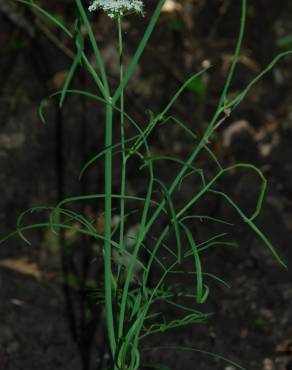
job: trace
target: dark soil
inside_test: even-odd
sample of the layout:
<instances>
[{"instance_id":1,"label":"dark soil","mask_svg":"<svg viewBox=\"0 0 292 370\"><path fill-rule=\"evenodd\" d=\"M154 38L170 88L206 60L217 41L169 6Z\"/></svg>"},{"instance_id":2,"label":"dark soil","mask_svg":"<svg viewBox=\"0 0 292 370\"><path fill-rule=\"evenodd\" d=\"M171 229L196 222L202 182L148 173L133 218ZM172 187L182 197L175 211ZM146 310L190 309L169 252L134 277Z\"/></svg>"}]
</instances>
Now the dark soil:
<instances>
[{"instance_id":1,"label":"dark soil","mask_svg":"<svg viewBox=\"0 0 292 370\"><path fill-rule=\"evenodd\" d=\"M265 232L289 267L288 272L280 266L268 250L222 199L207 198L198 208L212 216L232 220L235 226L228 229L228 240L238 242L238 248L213 249L203 261L205 270L221 277L231 285L230 290L210 281L211 295L204 309L214 313L208 323L172 331L147 340L148 347L165 346L145 352L145 361L167 366L171 369L232 370L232 365L203 353L180 349L166 349L167 346L190 347L219 354L251 370L292 370L292 250L291 246L292 236L292 70L290 57L280 62L248 95L245 100L222 125L210 145L225 166L239 162L250 162L262 169L269 182L265 204L256 224ZM74 46L34 14L0 0L0 180L1 187L0 210L1 237L15 228L17 218L23 210L40 205L53 205L65 196L94 192L103 186L103 168L92 169L81 182L78 175L83 163L103 147L103 112L95 104L77 96L67 98L64 110L60 113L57 101L51 100L45 105L46 125L41 124L37 114L37 108L42 98L61 88L64 75L71 63L68 52ZM62 242L46 231L29 232L30 246L17 237L0 244L0 370L101 370L107 355L103 338L104 316L88 296L88 288L85 282L94 281L100 276L101 268L96 261L96 246L86 239L74 241L69 255L60 253ZM206 96L187 91L176 104L174 113L199 134L214 111L235 44L240 18L239 2L228 1L182 0L183 10L179 13L163 14L127 91L128 112L139 121L146 122L145 108L158 113L187 76L200 69L204 60L214 65L206 75ZM282 36L291 35L291 2L283 0L273 2L259 1L249 5L246 37L232 89L233 94L239 91L277 54L290 46L281 44ZM254 210L259 184L256 177L246 171L235 171L220 181L219 189L228 192L248 215ZM185 159L193 144L174 129L165 131L161 128L152 135L150 145L155 152L169 155L174 152ZM115 33L108 19L100 14L96 16L96 27L113 86L117 84ZM127 62L148 19L147 15L144 19L129 19L125 25L128 41ZM144 179L133 170L129 172L129 188L135 194L142 194L146 185ZM202 241L223 230L209 222L197 226L198 240ZM74 14L68 1L56 5L43 1L44 5L61 14L70 23ZM178 208L193 194L193 183L189 181L177 197ZM93 84L80 69L74 81L75 86L91 90ZM172 169L162 164L159 170L161 179L167 184L171 179ZM89 214L100 212L103 205L98 203L83 210ZM200 163L212 176L213 168L205 158L200 158ZM27 219L40 221L45 217L34 213ZM114 187L119 185L119 172L116 168ZM58 43L50 38L47 31L57 34Z\"/></svg>"}]
</instances>

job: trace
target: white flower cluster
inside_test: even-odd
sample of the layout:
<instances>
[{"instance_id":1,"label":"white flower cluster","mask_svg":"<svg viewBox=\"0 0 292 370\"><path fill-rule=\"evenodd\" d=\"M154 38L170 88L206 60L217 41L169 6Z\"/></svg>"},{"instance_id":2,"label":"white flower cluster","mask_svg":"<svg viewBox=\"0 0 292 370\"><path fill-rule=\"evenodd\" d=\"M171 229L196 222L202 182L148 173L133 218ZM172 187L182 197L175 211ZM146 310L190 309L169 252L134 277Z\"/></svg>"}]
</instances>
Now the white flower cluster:
<instances>
[{"instance_id":1,"label":"white flower cluster","mask_svg":"<svg viewBox=\"0 0 292 370\"><path fill-rule=\"evenodd\" d=\"M134 13L138 13L143 14L143 2L140 0L94 0L88 9L92 12L98 9L103 9L101 10L105 11L110 18L120 17L129 14Z\"/></svg>"}]
</instances>

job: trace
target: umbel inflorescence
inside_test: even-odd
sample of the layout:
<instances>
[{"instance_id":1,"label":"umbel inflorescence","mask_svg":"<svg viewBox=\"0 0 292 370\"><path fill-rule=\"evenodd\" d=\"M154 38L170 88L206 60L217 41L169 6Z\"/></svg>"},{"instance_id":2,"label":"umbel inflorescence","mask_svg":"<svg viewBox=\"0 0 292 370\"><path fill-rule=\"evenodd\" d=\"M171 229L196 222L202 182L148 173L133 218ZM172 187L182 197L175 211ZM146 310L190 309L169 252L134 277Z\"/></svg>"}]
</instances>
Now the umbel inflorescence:
<instances>
[{"instance_id":1,"label":"umbel inflorescence","mask_svg":"<svg viewBox=\"0 0 292 370\"><path fill-rule=\"evenodd\" d=\"M112 18L121 17L129 14L136 13L143 14L143 2L139 0L94 0L90 6L89 7L89 11L94 11L100 9L106 12L109 17Z\"/></svg>"}]
</instances>

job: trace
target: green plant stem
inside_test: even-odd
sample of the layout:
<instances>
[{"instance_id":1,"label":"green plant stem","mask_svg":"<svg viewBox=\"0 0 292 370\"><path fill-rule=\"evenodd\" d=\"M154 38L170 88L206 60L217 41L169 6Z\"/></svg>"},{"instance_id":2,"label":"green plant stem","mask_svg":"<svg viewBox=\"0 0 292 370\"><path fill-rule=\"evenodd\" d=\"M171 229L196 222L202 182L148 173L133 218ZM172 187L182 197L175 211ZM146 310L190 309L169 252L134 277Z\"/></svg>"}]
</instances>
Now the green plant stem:
<instances>
[{"instance_id":1,"label":"green plant stem","mask_svg":"<svg viewBox=\"0 0 292 370\"><path fill-rule=\"evenodd\" d=\"M120 124L121 146L122 161L121 176L121 187L120 192L121 196L120 205L120 222L119 237L120 247L123 248L124 244L125 215L125 201L126 179L126 170L127 160L125 150L125 130L124 107L124 90L122 90L120 97ZM120 83L122 82L124 77L123 54L123 48L122 25L122 18L118 17L117 21L118 25L118 45L119 51L120 73Z\"/></svg>"},{"instance_id":2,"label":"green plant stem","mask_svg":"<svg viewBox=\"0 0 292 370\"><path fill-rule=\"evenodd\" d=\"M94 53L101 77L103 86L107 93L108 91L109 93L109 88L108 81L104 66L103 60L100 51L98 47L92 27L89 21L81 0L75 0L76 4L81 16L87 31Z\"/></svg>"},{"instance_id":3,"label":"green plant stem","mask_svg":"<svg viewBox=\"0 0 292 370\"><path fill-rule=\"evenodd\" d=\"M124 328L128 294L131 282L133 277L135 264L137 263L137 259L144 236L143 231L147 220L147 216L151 205L151 200L153 188L154 180L154 174L153 169L151 161L148 168L149 172L149 178L147 194L145 198L144 203L143 211L140 224L140 230L137 242L135 247L131 254L130 262L125 281L123 289L122 297L120 306L119 319L119 326L118 330L119 340L123 339L123 332ZM147 156L150 156L150 152L147 141L143 136L143 132L137 125L137 129L142 137L143 144L144 143ZM123 355L121 350L118 356L119 363L123 363Z\"/></svg>"},{"instance_id":4,"label":"green plant stem","mask_svg":"<svg viewBox=\"0 0 292 370\"><path fill-rule=\"evenodd\" d=\"M105 139L106 146L108 149L105 154L105 217L104 215L105 221L104 234L105 238L104 247L104 258L105 302L106 317L108 334L110 347L113 358L115 357L116 345L113 314L112 293L112 277L111 254L111 235L112 213L112 136L113 110L111 102L106 105L106 116Z\"/></svg>"},{"instance_id":5,"label":"green plant stem","mask_svg":"<svg viewBox=\"0 0 292 370\"><path fill-rule=\"evenodd\" d=\"M162 8L166 0L159 0L149 23L140 43L133 57L122 81L116 90L113 96L113 104L115 105L116 101L119 99L121 94L128 82L132 76L134 71L141 56L157 22Z\"/></svg>"},{"instance_id":6,"label":"green plant stem","mask_svg":"<svg viewBox=\"0 0 292 370\"><path fill-rule=\"evenodd\" d=\"M144 233L143 231L145 227L147 220L153 188L154 180L154 175L152 165L149 168L149 174L150 178L149 179L147 195L145 201L140 226L140 230L137 242L131 256L129 266L127 272L126 279L124 284L121 303L120 307L119 322L119 339L123 338L123 332L126 310L128 293L134 272L135 264L136 264L141 245L144 238ZM145 141L146 148L148 153L149 153L147 144ZM126 336L128 339L129 333L128 331Z\"/></svg>"}]
</instances>

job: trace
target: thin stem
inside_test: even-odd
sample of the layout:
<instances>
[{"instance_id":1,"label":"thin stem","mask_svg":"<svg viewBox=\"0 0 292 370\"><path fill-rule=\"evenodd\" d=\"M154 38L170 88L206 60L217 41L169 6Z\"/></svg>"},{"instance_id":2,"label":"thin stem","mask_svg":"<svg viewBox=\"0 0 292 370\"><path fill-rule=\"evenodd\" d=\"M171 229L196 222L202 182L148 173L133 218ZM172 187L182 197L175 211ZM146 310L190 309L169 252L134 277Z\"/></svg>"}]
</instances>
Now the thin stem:
<instances>
[{"instance_id":1,"label":"thin stem","mask_svg":"<svg viewBox=\"0 0 292 370\"><path fill-rule=\"evenodd\" d=\"M238 60L240 53L244 35L245 29L246 18L247 6L247 0L243 0L242 3L241 17L240 24L240 28L238 37L235 50L232 61L226 80L220 99L218 108L220 108L226 104L227 95L234 75L235 70L237 66Z\"/></svg>"},{"instance_id":2,"label":"thin stem","mask_svg":"<svg viewBox=\"0 0 292 370\"><path fill-rule=\"evenodd\" d=\"M125 150L125 131L124 108L124 90L122 90L120 97L120 124L121 146L122 159L121 180L121 187L120 192L121 196L120 205L120 222L119 237L120 247L123 248L124 244L125 215L125 199L124 194L125 196L126 182L126 170L127 160ZM120 73L120 83L122 82L124 77L123 54L123 48L122 25L122 18L118 17L117 21L118 23L118 45L119 51Z\"/></svg>"},{"instance_id":3,"label":"thin stem","mask_svg":"<svg viewBox=\"0 0 292 370\"><path fill-rule=\"evenodd\" d=\"M126 310L128 293L133 276L135 267L140 250L144 237L144 233L143 231L145 227L150 207L154 181L154 175L153 171L152 164L150 164L149 169L149 179L147 195L146 196L143 211L140 225L140 229L138 237L137 242L131 256L124 285L123 289L122 298L120 306L119 323L119 339L121 339L123 335L123 329L124 327ZM145 140L145 145L147 154L150 154L148 146Z\"/></svg>"},{"instance_id":4,"label":"thin stem","mask_svg":"<svg viewBox=\"0 0 292 370\"><path fill-rule=\"evenodd\" d=\"M139 45L135 53L125 74L124 78L122 82L116 90L113 96L113 104L115 105L116 101L119 99L121 94L128 82L132 76L134 71L141 56L157 22L161 11L161 9L165 2L165 0L159 0L153 14L151 19Z\"/></svg>"},{"instance_id":5,"label":"thin stem","mask_svg":"<svg viewBox=\"0 0 292 370\"><path fill-rule=\"evenodd\" d=\"M105 70L104 65L100 51L96 41L94 33L91 25L89 21L81 0L75 0L76 4L81 16L87 31L94 53L101 76L103 86L107 93L109 93L109 88L107 76Z\"/></svg>"},{"instance_id":6,"label":"thin stem","mask_svg":"<svg viewBox=\"0 0 292 370\"><path fill-rule=\"evenodd\" d=\"M111 234L112 212L112 134L113 108L111 104L106 104L106 117L105 140L105 144L108 149L105 154L105 221L104 234L105 238L104 247L104 259L105 301L106 317L108 334L111 352L113 358L115 357L116 345L114 323L113 316L112 293L112 278L111 255Z\"/></svg>"}]
</instances>

